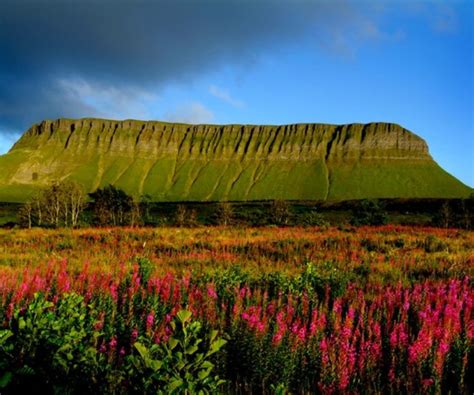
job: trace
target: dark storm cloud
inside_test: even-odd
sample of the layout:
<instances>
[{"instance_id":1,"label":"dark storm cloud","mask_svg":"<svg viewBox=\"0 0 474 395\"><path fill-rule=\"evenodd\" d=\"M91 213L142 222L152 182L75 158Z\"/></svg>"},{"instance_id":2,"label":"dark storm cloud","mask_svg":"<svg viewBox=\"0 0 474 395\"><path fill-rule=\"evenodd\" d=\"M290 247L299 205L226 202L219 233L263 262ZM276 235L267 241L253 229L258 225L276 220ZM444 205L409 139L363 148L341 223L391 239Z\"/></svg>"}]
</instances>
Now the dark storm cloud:
<instances>
[{"instance_id":1,"label":"dark storm cloud","mask_svg":"<svg viewBox=\"0 0 474 395\"><path fill-rule=\"evenodd\" d=\"M99 115L94 106L79 100L77 93L65 88L61 82L69 79L84 80L98 88L111 86L127 89L159 90L166 83L185 81L227 63L252 63L262 52L276 48L302 34L306 28L336 11L329 2L297 1L232 0L212 1L103 1L3 0L0 5L0 130L19 130L43 118Z\"/></svg>"}]
</instances>

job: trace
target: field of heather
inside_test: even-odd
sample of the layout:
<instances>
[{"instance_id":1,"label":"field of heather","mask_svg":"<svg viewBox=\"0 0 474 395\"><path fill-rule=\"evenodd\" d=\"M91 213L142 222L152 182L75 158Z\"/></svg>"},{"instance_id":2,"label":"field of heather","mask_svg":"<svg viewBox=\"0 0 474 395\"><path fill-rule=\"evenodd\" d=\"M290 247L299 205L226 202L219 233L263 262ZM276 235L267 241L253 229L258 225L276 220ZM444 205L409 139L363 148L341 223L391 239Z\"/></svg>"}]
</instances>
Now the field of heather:
<instances>
[{"instance_id":1,"label":"field of heather","mask_svg":"<svg viewBox=\"0 0 474 395\"><path fill-rule=\"evenodd\" d=\"M474 232L465 230L390 226L377 227L307 228L290 227L244 228L222 227L176 228L116 228L64 230L0 230L0 393L221 393L241 394L260 393L294 394L319 393L331 394L402 393L472 393L474 372L474 318L473 314Z\"/></svg>"}]
</instances>

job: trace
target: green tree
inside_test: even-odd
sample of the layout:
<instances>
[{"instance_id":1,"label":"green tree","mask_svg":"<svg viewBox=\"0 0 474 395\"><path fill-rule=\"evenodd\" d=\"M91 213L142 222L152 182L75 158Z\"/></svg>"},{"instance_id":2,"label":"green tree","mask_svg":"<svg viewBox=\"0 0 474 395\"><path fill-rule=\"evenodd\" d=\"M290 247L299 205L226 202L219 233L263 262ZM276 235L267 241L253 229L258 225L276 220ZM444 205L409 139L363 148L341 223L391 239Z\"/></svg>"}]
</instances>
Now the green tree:
<instances>
[{"instance_id":1,"label":"green tree","mask_svg":"<svg viewBox=\"0 0 474 395\"><path fill-rule=\"evenodd\" d=\"M112 185L109 185L88 194L93 201L91 205L95 223L102 226L107 225L124 225L132 223L132 221L136 221L136 216L133 215L135 207L133 198L120 189Z\"/></svg>"}]
</instances>

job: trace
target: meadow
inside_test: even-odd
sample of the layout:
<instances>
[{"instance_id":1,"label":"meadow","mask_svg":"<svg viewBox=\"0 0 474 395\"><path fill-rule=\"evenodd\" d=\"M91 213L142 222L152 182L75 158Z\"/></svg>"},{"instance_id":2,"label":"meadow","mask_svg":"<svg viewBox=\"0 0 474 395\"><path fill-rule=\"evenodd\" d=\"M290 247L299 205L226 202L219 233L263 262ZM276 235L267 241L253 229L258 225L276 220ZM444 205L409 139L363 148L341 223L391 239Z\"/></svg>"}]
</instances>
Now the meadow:
<instances>
[{"instance_id":1,"label":"meadow","mask_svg":"<svg viewBox=\"0 0 474 395\"><path fill-rule=\"evenodd\" d=\"M473 309L474 231L387 225L368 227L279 227L115 228L0 230L0 392L5 393L82 393L88 391L104 393L326 393L473 393L474 323Z\"/></svg>"}]
</instances>

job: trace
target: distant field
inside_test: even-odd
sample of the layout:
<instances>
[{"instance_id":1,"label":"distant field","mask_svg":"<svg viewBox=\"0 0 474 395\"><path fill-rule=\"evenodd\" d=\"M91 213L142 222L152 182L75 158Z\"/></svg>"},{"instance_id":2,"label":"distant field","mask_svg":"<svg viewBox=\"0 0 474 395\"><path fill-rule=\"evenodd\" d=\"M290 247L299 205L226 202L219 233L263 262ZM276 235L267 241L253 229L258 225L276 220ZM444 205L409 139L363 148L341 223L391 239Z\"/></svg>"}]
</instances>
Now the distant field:
<instances>
[{"instance_id":1,"label":"distant field","mask_svg":"<svg viewBox=\"0 0 474 395\"><path fill-rule=\"evenodd\" d=\"M473 267L474 232L452 229L421 228L389 225L380 227L354 227L325 229L316 227L271 227L249 228L218 227L178 228L140 228L64 229L0 230L0 263L5 269L12 270L22 267L34 268L41 267L51 260L59 262L66 258L69 270L80 272L83 264L87 262L91 271L116 270L120 264L130 264L136 257L145 257L153 263L153 273L161 275L170 272L180 275L188 271L200 273L227 270L237 266L255 276L276 271L290 275L298 274L308 262L331 262L341 269L351 271L362 265L367 265L374 280L412 282L413 273L427 271L427 277L434 275L448 277L474 274Z\"/></svg>"}]
</instances>

